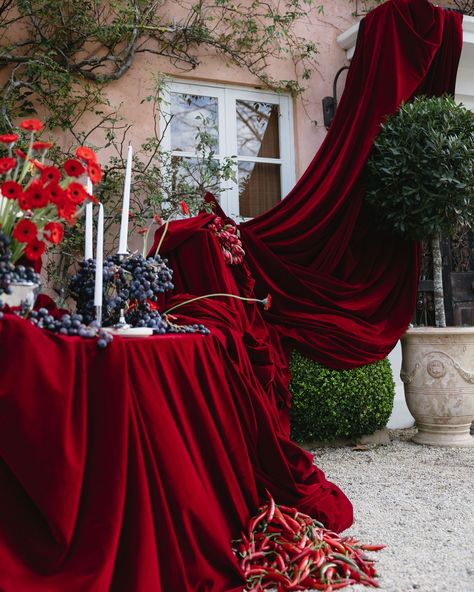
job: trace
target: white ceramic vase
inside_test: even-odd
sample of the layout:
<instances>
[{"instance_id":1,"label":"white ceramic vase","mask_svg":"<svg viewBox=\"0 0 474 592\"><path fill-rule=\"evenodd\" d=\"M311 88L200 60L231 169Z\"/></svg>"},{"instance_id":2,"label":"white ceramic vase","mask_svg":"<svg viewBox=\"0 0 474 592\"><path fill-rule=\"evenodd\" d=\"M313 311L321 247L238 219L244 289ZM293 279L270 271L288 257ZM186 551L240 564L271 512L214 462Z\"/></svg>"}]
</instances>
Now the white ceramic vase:
<instances>
[{"instance_id":1,"label":"white ceramic vase","mask_svg":"<svg viewBox=\"0 0 474 592\"><path fill-rule=\"evenodd\" d=\"M11 283L10 286L11 294L0 294L0 300L11 307L19 307L23 305L31 310L33 308L35 300L40 288L40 284L29 282L25 282L21 283Z\"/></svg>"}]
</instances>

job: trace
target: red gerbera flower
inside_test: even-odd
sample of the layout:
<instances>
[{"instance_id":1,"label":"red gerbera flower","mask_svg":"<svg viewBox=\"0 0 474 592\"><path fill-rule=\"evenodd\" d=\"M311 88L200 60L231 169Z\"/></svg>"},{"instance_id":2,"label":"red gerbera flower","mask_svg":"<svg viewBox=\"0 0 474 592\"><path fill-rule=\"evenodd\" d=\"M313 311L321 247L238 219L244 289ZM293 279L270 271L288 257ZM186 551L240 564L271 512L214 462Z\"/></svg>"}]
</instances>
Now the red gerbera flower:
<instances>
[{"instance_id":1,"label":"red gerbera flower","mask_svg":"<svg viewBox=\"0 0 474 592\"><path fill-rule=\"evenodd\" d=\"M35 179L26 190L25 193L29 201L31 209L43 208L49 203L48 195L45 190L41 182Z\"/></svg>"},{"instance_id":2,"label":"red gerbera flower","mask_svg":"<svg viewBox=\"0 0 474 592\"><path fill-rule=\"evenodd\" d=\"M21 210L26 211L30 210L31 209L30 202L27 196L23 193L22 193L18 199L18 203Z\"/></svg>"},{"instance_id":3,"label":"red gerbera flower","mask_svg":"<svg viewBox=\"0 0 474 592\"><path fill-rule=\"evenodd\" d=\"M19 127L27 131L40 131L43 127L44 124L39 120L34 118L30 119L27 119L21 122Z\"/></svg>"},{"instance_id":4,"label":"red gerbera flower","mask_svg":"<svg viewBox=\"0 0 474 592\"><path fill-rule=\"evenodd\" d=\"M95 152L91 149L85 146L81 146L76 149L76 156L82 160L88 163L94 163L98 160L97 159Z\"/></svg>"},{"instance_id":5,"label":"red gerbera flower","mask_svg":"<svg viewBox=\"0 0 474 592\"><path fill-rule=\"evenodd\" d=\"M190 214L189 206L188 205L185 201L181 201L180 204L179 204L184 215L185 215L189 216Z\"/></svg>"},{"instance_id":6,"label":"red gerbera flower","mask_svg":"<svg viewBox=\"0 0 474 592\"><path fill-rule=\"evenodd\" d=\"M20 184L14 181L5 181L1 187L1 191L2 195L9 199L17 199L23 194L23 190Z\"/></svg>"},{"instance_id":7,"label":"red gerbera flower","mask_svg":"<svg viewBox=\"0 0 474 592\"><path fill-rule=\"evenodd\" d=\"M46 150L52 147L52 143L38 141L33 143L32 148L37 151L44 150Z\"/></svg>"},{"instance_id":8,"label":"red gerbera flower","mask_svg":"<svg viewBox=\"0 0 474 592\"><path fill-rule=\"evenodd\" d=\"M84 167L78 160L74 159L69 159L64 163L63 167L67 175L73 177L78 177L82 175L85 171Z\"/></svg>"},{"instance_id":9,"label":"red gerbera flower","mask_svg":"<svg viewBox=\"0 0 474 592\"><path fill-rule=\"evenodd\" d=\"M14 168L16 165L16 159L9 157L2 157L4 158L0 158L0 174L3 174Z\"/></svg>"},{"instance_id":10,"label":"red gerbera flower","mask_svg":"<svg viewBox=\"0 0 474 592\"><path fill-rule=\"evenodd\" d=\"M44 168L41 172L41 180L45 183L58 183L61 177L61 172L57 167L53 166L49 166Z\"/></svg>"},{"instance_id":11,"label":"red gerbera flower","mask_svg":"<svg viewBox=\"0 0 474 592\"><path fill-rule=\"evenodd\" d=\"M65 200L65 192L59 185L55 183L50 183L44 190L48 198L48 201L57 205L61 203Z\"/></svg>"},{"instance_id":12,"label":"red gerbera flower","mask_svg":"<svg viewBox=\"0 0 474 592\"><path fill-rule=\"evenodd\" d=\"M86 195L87 199L88 199L95 204L98 204L99 202L96 197L92 194L86 192Z\"/></svg>"},{"instance_id":13,"label":"red gerbera flower","mask_svg":"<svg viewBox=\"0 0 474 592\"><path fill-rule=\"evenodd\" d=\"M272 298L271 294L268 294L266 298L263 300L264 306L264 310L266 311L270 309L271 307Z\"/></svg>"},{"instance_id":14,"label":"red gerbera flower","mask_svg":"<svg viewBox=\"0 0 474 592\"><path fill-rule=\"evenodd\" d=\"M77 208L76 204L69 200L66 195L66 197L64 200L56 205L59 217L65 219L70 226L74 224L76 220L76 208Z\"/></svg>"},{"instance_id":15,"label":"red gerbera flower","mask_svg":"<svg viewBox=\"0 0 474 592\"><path fill-rule=\"evenodd\" d=\"M87 169L88 175L94 185L100 182L102 178L102 172L100 166L96 163L92 162L88 162L87 167Z\"/></svg>"},{"instance_id":16,"label":"red gerbera flower","mask_svg":"<svg viewBox=\"0 0 474 592\"><path fill-rule=\"evenodd\" d=\"M30 159L30 161L37 169L41 171L48 167L46 167L46 166L37 160L35 159Z\"/></svg>"},{"instance_id":17,"label":"red gerbera flower","mask_svg":"<svg viewBox=\"0 0 474 592\"><path fill-rule=\"evenodd\" d=\"M35 239L37 235L37 226L32 221L25 219L21 219L16 225L12 233L13 238L19 242L24 243L29 243Z\"/></svg>"},{"instance_id":18,"label":"red gerbera flower","mask_svg":"<svg viewBox=\"0 0 474 592\"><path fill-rule=\"evenodd\" d=\"M66 190L67 196L73 203L77 204L81 204L87 197L87 193L84 188L80 183L74 182L70 183Z\"/></svg>"},{"instance_id":19,"label":"red gerbera flower","mask_svg":"<svg viewBox=\"0 0 474 592\"><path fill-rule=\"evenodd\" d=\"M4 134L0 135L0 142L2 143L6 143L8 144L13 143L17 141L19 137L17 134Z\"/></svg>"},{"instance_id":20,"label":"red gerbera flower","mask_svg":"<svg viewBox=\"0 0 474 592\"><path fill-rule=\"evenodd\" d=\"M30 260L39 260L46 250L46 245L44 242L37 239L32 240L26 247L25 252L25 256Z\"/></svg>"},{"instance_id":21,"label":"red gerbera flower","mask_svg":"<svg viewBox=\"0 0 474 592\"><path fill-rule=\"evenodd\" d=\"M61 223L57 222L48 222L44 228L44 238L50 242L54 244L59 244L64 236L64 229Z\"/></svg>"}]
</instances>

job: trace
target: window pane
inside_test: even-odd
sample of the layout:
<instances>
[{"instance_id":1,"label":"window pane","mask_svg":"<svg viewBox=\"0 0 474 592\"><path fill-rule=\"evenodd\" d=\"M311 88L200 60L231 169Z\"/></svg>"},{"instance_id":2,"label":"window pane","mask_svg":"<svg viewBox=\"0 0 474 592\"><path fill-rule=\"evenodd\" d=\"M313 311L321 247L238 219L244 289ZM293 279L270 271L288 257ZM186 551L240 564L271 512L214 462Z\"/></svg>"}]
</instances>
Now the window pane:
<instances>
[{"instance_id":1,"label":"window pane","mask_svg":"<svg viewBox=\"0 0 474 592\"><path fill-rule=\"evenodd\" d=\"M278 105L260 102L236 100L237 122L237 133L238 155L260 157L279 158L279 109Z\"/></svg>"},{"instance_id":2,"label":"window pane","mask_svg":"<svg viewBox=\"0 0 474 592\"><path fill-rule=\"evenodd\" d=\"M218 98L212 97L179 93L171 93L171 149L175 151L182 151L195 152L198 141L195 136L199 128L208 132L211 146L214 150L218 151Z\"/></svg>"},{"instance_id":3,"label":"window pane","mask_svg":"<svg viewBox=\"0 0 474 592\"><path fill-rule=\"evenodd\" d=\"M204 195L206 191L215 192L219 190L218 180L213 170L213 166L218 167L220 162L216 159L206 163L202 159L194 158L173 156L171 160L171 169L172 173L171 182L172 189L175 194L182 196L188 193L192 193L197 192Z\"/></svg>"},{"instance_id":4,"label":"window pane","mask_svg":"<svg viewBox=\"0 0 474 592\"><path fill-rule=\"evenodd\" d=\"M280 182L280 165L274 164L247 162L240 162L238 174L239 194L239 211L241 216L246 217L254 217L267 211L279 202L281 197Z\"/></svg>"}]
</instances>

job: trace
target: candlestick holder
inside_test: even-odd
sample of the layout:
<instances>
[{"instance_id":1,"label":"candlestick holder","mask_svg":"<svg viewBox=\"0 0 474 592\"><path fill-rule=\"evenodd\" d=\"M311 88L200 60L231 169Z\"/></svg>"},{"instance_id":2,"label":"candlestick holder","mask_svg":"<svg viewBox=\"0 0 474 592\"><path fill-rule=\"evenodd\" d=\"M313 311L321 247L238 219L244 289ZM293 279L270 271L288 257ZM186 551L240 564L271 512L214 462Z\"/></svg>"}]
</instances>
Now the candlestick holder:
<instances>
[{"instance_id":1,"label":"candlestick holder","mask_svg":"<svg viewBox=\"0 0 474 592\"><path fill-rule=\"evenodd\" d=\"M114 325L113 326L114 329L120 329L125 330L130 329L131 325L129 325L126 321L124 313L124 309L120 309L120 316L118 322Z\"/></svg>"}]
</instances>

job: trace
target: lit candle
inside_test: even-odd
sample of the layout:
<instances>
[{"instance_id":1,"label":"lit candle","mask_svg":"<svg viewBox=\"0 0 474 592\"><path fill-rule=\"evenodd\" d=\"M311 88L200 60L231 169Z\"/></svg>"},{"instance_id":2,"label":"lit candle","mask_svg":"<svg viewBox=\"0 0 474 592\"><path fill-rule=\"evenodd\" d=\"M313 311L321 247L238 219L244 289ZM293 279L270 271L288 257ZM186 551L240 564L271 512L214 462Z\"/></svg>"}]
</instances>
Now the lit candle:
<instances>
[{"instance_id":1,"label":"lit candle","mask_svg":"<svg viewBox=\"0 0 474 592\"><path fill-rule=\"evenodd\" d=\"M85 249L84 256L85 260L92 259L93 257L93 204L90 202L86 204L85 211ZM93 188L92 183L89 177L87 177L87 183L86 190L89 195L93 195Z\"/></svg>"},{"instance_id":2,"label":"lit candle","mask_svg":"<svg viewBox=\"0 0 474 592\"><path fill-rule=\"evenodd\" d=\"M97 227L96 254L96 270L95 281L94 304L97 307L101 307L103 299L103 253L104 231L104 214L103 205L99 203L99 211Z\"/></svg>"},{"instance_id":3,"label":"lit candle","mask_svg":"<svg viewBox=\"0 0 474 592\"><path fill-rule=\"evenodd\" d=\"M121 222L118 254L126 255L128 252L127 242L128 244L128 224L129 220L130 198L131 181L132 171L132 159L133 153L131 144L128 145L128 153L125 176L123 197Z\"/></svg>"}]
</instances>

